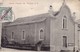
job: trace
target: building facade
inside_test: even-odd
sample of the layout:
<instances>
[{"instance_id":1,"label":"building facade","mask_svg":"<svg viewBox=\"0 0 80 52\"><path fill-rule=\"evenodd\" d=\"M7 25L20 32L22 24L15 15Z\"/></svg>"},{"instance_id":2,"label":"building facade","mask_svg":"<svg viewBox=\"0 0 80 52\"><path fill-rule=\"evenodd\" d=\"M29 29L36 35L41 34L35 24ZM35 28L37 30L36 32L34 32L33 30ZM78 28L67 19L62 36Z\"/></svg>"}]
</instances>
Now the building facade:
<instances>
[{"instance_id":1,"label":"building facade","mask_svg":"<svg viewBox=\"0 0 80 52\"><path fill-rule=\"evenodd\" d=\"M51 51L61 52L59 51L61 50L73 50L75 45L75 37L76 33L74 32L76 32L75 27L76 29L75 25L77 25L74 20L74 18L71 14L71 12L68 6L64 3L63 4L60 9L59 13L55 16L53 17L56 19L51 19L51 20L50 24L51 22L50 27L50 34L51 32L50 37L50 47ZM54 49L54 50L53 51L53 49Z\"/></svg>"},{"instance_id":2,"label":"building facade","mask_svg":"<svg viewBox=\"0 0 80 52\"><path fill-rule=\"evenodd\" d=\"M64 1L59 11L56 12L51 9L53 9L51 5L49 8L49 9L48 13L46 13L38 15L32 16L21 18L19 18L12 22L3 23L3 29L2 29L3 31L2 36L2 40L5 40L1 42L3 43L1 44L5 44L4 45L1 46L4 46L6 44L4 43L7 42L6 45L8 45L9 43L9 45L17 43L15 44L17 44L21 47L23 47L19 45L29 45L33 47L38 44L40 48L44 47L46 48L44 49L50 49L48 50L53 51L60 52L62 50L72 50L72 52L75 46L75 41L76 43L75 38L76 33L74 32L76 32L75 28L76 28L75 26L77 25L74 20L75 20L73 16L72 17L71 12L69 8L65 2ZM40 46L39 44L41 44L41 47Z\"/></svg>"},{"instance_id":3,"label":"building facade","mask_svg":"<svg viewBox=\"0 0 80 52\"><path fill-rule=\"evenodd\" d=\"M77 28L77 41L78 39L77 44L79 51L80 49L80 19L78 20L77 21L77 25L78 23Z\"/></svg>"}]
</instances>

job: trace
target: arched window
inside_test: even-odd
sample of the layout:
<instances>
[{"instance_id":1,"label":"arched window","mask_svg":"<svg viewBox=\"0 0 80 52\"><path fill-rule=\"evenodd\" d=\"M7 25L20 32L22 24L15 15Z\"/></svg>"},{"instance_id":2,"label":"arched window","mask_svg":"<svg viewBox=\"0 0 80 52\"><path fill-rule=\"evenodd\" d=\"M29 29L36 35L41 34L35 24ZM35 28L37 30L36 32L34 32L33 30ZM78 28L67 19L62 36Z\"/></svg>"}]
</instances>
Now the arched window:
<instances>
[{"instance_id":1,"label":"arched window","mask_svg":"<svg viewBox=\"0 0 80 52\"><path fill-rule=\"evenodd\" d=\"M67 17L65 15L63 18L63 29L66 29L67 27Z\"/></svg>"},{"instance_id":2,"label":"arched window","mask_svg":"<svg viewBox=\"0 0 80 52\"><path fill-rule=\"evenodd\" d=\"M39 38L41 40L45 39L44 38L44 30L42 29L40 29L39 34L40 35Z\"/></svg>"}]
</instances>

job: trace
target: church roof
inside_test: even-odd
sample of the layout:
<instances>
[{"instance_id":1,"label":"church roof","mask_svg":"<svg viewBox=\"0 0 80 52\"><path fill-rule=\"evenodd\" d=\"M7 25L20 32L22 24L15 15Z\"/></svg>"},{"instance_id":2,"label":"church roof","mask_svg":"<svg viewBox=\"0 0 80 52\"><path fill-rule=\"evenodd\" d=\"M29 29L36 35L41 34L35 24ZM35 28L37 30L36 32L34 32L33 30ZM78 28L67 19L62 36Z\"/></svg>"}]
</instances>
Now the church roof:
<instances>
[{"instance_id":1,"label":"church roof","mask_svg":"<svg viewBox=\"0 0 80 52\"><path fill-rule=\"evenodd\" d=\"M49 13L46 13L42 14L31 16L19 18L12 22L8 24L8 26L12 25L25 24L31 23L40 22L46 20L47 17L50 17L50 14Z\"/></svg>"}]
</instances>

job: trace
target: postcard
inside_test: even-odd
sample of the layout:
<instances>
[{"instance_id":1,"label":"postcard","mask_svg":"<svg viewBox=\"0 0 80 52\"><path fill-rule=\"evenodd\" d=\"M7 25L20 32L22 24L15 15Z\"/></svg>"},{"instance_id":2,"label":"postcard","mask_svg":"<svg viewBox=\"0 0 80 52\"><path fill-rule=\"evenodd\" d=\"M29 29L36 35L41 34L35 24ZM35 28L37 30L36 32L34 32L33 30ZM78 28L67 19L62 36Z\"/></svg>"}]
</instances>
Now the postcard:
<instances>
[{"instance_id":1,"label":"postcard","mask_svg":"<svg viewBox=\"0 0 80 52\"><path fill-rule=\"evenodd\" d=\"M0 0L0 52L79 52L80 50L80 5L79 7L80 3L80 0Z\"/></svg>"}]
</instances>

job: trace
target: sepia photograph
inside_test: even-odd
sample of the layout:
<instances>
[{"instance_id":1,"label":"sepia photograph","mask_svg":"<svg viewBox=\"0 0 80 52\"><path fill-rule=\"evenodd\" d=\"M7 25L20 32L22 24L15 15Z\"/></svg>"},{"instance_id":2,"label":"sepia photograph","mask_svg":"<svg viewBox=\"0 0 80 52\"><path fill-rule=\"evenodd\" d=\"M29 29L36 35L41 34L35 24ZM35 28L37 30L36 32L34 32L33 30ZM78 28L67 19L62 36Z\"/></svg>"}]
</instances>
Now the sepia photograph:
<instances>
[{"instance_id":1,"label":"sepia photograph","mask_svg":"<svg viewBox=\"0 0 80 52\"><path fill-rule=\"evenodd\" d=\"M80 52L80 0L0 0L0 52Z\"/></svg>"}]
</instances>

